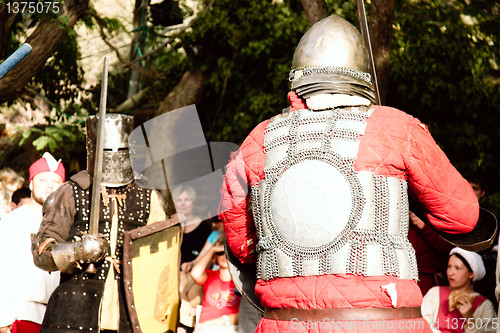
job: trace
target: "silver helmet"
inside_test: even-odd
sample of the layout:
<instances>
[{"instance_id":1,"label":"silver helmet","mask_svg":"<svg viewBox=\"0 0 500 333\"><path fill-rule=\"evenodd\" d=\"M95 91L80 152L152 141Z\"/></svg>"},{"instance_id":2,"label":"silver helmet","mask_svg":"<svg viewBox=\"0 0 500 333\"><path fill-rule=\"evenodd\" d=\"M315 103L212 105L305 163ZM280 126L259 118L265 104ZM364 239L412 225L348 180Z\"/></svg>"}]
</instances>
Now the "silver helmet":
<instances>
[{"instance_id":1,"label":"silver helmet","mask_svg":"<svg viewBox=\"0 0 500 333\"><path fill-rule=\"evenodd\" d=\"M307 98L317 94L340 93L361 96L367 98L373 102L375 101L373 86L371 80L369 55L361 35L355 27L344 19L336 15L331 15L314 24L302 37L294 53L290 75L293 90L302 98Z\"/></svg>"},{"instance_id":2,"label":"silver helmet","mask_svg":"<svg viewBox=\"0 0 500 333\"><path fill-rule=\"evenodd\" d=\"M129 151L128 138L133 129L134 118L132 116L120 114L106 114L104 121L103 154L102 173L101 181L102 185L110 187L117 187L129 184L134 180ZM87 170L92 173L95 161L97 138L98 116L89 116L86 121L87 137Z\"/></svg>"}]
</instances>

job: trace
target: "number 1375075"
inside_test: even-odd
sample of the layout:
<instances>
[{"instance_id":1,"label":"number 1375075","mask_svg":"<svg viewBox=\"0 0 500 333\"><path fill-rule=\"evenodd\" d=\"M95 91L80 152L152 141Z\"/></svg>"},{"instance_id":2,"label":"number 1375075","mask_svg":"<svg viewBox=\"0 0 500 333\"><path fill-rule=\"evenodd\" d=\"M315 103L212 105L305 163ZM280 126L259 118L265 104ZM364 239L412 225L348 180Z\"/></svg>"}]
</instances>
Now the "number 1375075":
<instances>
[{"instance_id":1,"label":"number 1375075","mask_svg":"<svg viewBox=\"0 0 500 333\"><path fill-rule=\"evenodd\" d=\"M440 321L439 318L433 323L432 327L439 328L451 330L456 329L466 329L464 328L473 329L481 329L490 328L495 330L498 326L498 318L449 318Z\"/></svg>"},{"instance_id":2,"label":"number 1375075","mask_svg":"<svg viewBox=\"0 0 500 333\"><path fill-rule=\"evenodd\" d=\"M22 13L39 14L52 12L55 13L59 13L60 9L60 5L59 2L46 1L42 2L42 1L38 2L28 1L20 1L12 2L10 1L6 3L6 9L9 14L13 13L14 14Z\"/></svg>"}]
</instances>

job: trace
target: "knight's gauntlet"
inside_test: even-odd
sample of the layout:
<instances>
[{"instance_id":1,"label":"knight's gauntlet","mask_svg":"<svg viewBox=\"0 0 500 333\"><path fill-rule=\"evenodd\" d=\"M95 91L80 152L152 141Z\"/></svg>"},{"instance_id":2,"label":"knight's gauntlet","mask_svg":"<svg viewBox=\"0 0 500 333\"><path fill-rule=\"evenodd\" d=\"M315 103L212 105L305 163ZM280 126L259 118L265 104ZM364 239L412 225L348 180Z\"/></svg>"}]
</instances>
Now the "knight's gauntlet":
<instances>
[{"instance_id":1,"label":"knight's gauntlet","mask_svg":"<svg viewBox=\"0 0 500 333\"><path fill-rule=\"evenodd\" d=\"M53 259L50 253L57 244L54 238L48 238L40 245L36 234L31 234L31 248L34 262L37 267L43 270L50 271L55 271L59 269L55 264Z\"/></svg>"},{"instance_id":2,"label":"knight's gauntlet","mask_svg":"<svg viewBox=\"0 0 500 333\"><path fill-rule=\"evenodd\" d=\"M109 251L109 243L105 237L85 234L71 242L59 243L52 249L52 258L55 264L60 271L66 273L73 273L76 267L80 267L80 263L88 263L97 262L104 259Z\"/></svg>"}]
</instances>

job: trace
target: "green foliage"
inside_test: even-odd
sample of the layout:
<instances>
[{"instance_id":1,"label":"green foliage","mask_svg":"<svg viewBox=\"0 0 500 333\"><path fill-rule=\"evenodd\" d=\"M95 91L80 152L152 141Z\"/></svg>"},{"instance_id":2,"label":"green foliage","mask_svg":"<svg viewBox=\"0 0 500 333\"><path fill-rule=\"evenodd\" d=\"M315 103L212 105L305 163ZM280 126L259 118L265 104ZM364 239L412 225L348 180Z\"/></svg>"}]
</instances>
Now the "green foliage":
<instances>
[{"instance_id":1,"label":"green foliage","mask_svg":"<svg viewBox=\"0 0 500 333\"><path fill-rule=\"evenodd\" d=\"M263 1L241 1L221 0L213 3L210 11L202 12L192 31L182 36L183 46L189 56L190 66L202 68L209 76L206 86L206 97L203 104L196 107L211 121L208 131L209 140L220 140L241 142L248 133L258 122L277 114L287 105L286 94L289 88L287 79L295 44L308 26L302 11L294 12L283 3ZM205 6L210 1L204 1Z\"/></svg>"},{"instance_id":2,"label":"green foliage","mask_svg":"<svg viewBox=\"0 0 500 333\"><path fill-rule=\"evenodd\" d=\"M60 44L58 48L52 57L48 59L43 68L34 75L31 83L33 87L37 87L47 99L58 105L76 101L81 95L84 71L78 63L81 55L76 38L76 34L71 34L66 37L64 41Z\"/></svg>"},{"instance_id":3,"label":"green foliage","mask_svg":"<svg viewBox=\"0 0 500 333\"><path fill-rule=\"evenodd\" d=\"M71 125L59 123L54 126L46 127L43 130L35 127L33 127L22 133L22 139L20 143L21 146L27 138L28 139L33 135L38 136L34 141L33 139L33 144L38 151L48 151L53 152L59 147L63 144L72 143L76 142L77 135L72 132L73 127Z\"/></svg>"},{"instance_id":4,"label":"green foliage","mask_svg":"<svg viewBox=\"0 0 500 333\"><path fill-rule=\"evenodd\" d=\"M309 28L300 0L276 1L258 1L244 0L238 1L224 0L215 2L206 0L201 2L201 6L209 6L209 10L200 12L198 20L192 30L180 36L182 46L188 55L187 66L201 69L208 74L204 102L197 106L207 130L209 140L241 142L249 132L257 123L280 113L283 108L288 106L286 95L289 90L288 76L295 47L305 31ZM329 11L342 15L353 22L357 22L356 6L354 2L327 1Z\"/></svg>"},{"instance_id":5,"label":"green foliage","mask_svg":"<svg viewBox=\"0 0 500 333\"><path fill-rule=\"evenodd\" d=\"M334 13L342 17L353 24L359 29L359 21L356 1L349 1L329 0L324 1L327 3L329 9L329 13ZM368 7L366 10L368 11Z\"/></svg>"},{"instance_id":6,"label":"green foliage","mask_svg":"<svg viewBox=\"0 0 500 333\"><path fill-rule=\"evenodd\" d=\"M41 154L46 151L50 152L55 156L62 159L70 172L76 172L80 170L81 165L84 169L86 158L86 150L84 124L87 112L81 109L78 104L70 103L62 111L54 108L51 116L46 118L49 124L26 128L18 128L18 132L21 133L22 139L18 142L20 147L26 142L31 142L34 147ZM17 140L16 136L12 136L11 140Z\"/></svg>"},{"instance_id":7,"label":"green foliage","mask_svg":"<svg viewBox=\"0 0 500 333\"><path fill-rule=\"evenodd\" d=\"M436 1L429 2L417 2L407 1L398 3L396 11L390 72L390 83L388 97L388 104L402 109L427 123L431 132L457 169L467 174L480 175L488 179L488 193L499 192L500 178L496 168L500 161L494 152L494 147L500 145L500 134L493 125L500 122L498 72L495 68L495 55L498 55L498 30L493 30L492 25L498 27L498 13L495 15L465 1ZM490 7L499 5L499 1L488 1Z\"/></svg>"},{"instance_id":8,"label":"green foliage","mask_svg":"<svg viewBox=\"0 0 500 333\"><path fill-rule=\"evenodd\" d=\"M498 59L500 52L498 40L500 0L404 0L396 2L387 105L402 109L427 123L436 140L460 171L482 175L488 179L487 198L493 206L500 207L500 175L497 171L498 158L492 149L500 144L500 133L495 129L500 120L500 93ZM197 20L192 27L174 37L169 44L137 63L149 73L142 78L144 86L160 81L161 89L155 89L152 102L157 106L188 69L202 69L207 77L203 101L197 107L210 141L222 141L241 142L253 127L261 121L277 114L288 105L286 94L289 89L288 75L295 46L309 26L300 0L269 1L265 0L200 0ZM76 143L84 135L76 129L81 125L75 121L71 126L64 122L86 113L95 113L98 108L100 89L99 84L87 91L82 89L83 73L78 63L81 56L74 35L69 30L68 37L29 85L52 102L67 115L65 121L56 119L45 129L34 130L30 132L37 146L52 149L73 143L65 130L77 134ZM128 91L129 70L123 69L110 71L108 104L111 109L122 102ZM27 28L34 26L41 18L33 16L31 22L25 17L17 17L10 33L11 41L0 57L4 57L14 51L26 34ZM358 26L356 1L325 0L329 12L338 14ZM143 28L147 50L157 49L165 42L164 29L149 25ZM107 18L99 23L110 36L124 29L122 23L115 19ZM98 22L88 15L82 21L90 30L99 28ZM184 16L195 13L181 2ZM56 133L54 140L48 138ZM90 3L90 12L95 11ZM64 27L64 17L60 21Z\"/></svg>"}]
</instances>

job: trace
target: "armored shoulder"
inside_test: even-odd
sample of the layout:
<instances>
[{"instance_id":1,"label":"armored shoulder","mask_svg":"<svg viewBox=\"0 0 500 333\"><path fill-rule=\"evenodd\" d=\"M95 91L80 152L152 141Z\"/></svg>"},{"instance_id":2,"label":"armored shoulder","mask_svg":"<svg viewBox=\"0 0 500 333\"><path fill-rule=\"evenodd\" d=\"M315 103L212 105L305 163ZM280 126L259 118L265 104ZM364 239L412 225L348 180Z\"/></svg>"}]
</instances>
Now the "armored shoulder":
<instances>
[{"instance_id":1,"label":"armored shoulder","mask_svg":"<svg viewBox=\"0 0 500 333\"><path fill-rule=\"evenodd\" d=\"M44 213L41 226L38 235L39 240L42 241L46 238L51 237L59 241L65 241L69 235L69 231L74 220L75 212L75 201L74 197L73 184L70 180L59 187L59 189L50 196L50 201L44 204Z\"/></svg>"}]
</instances>

